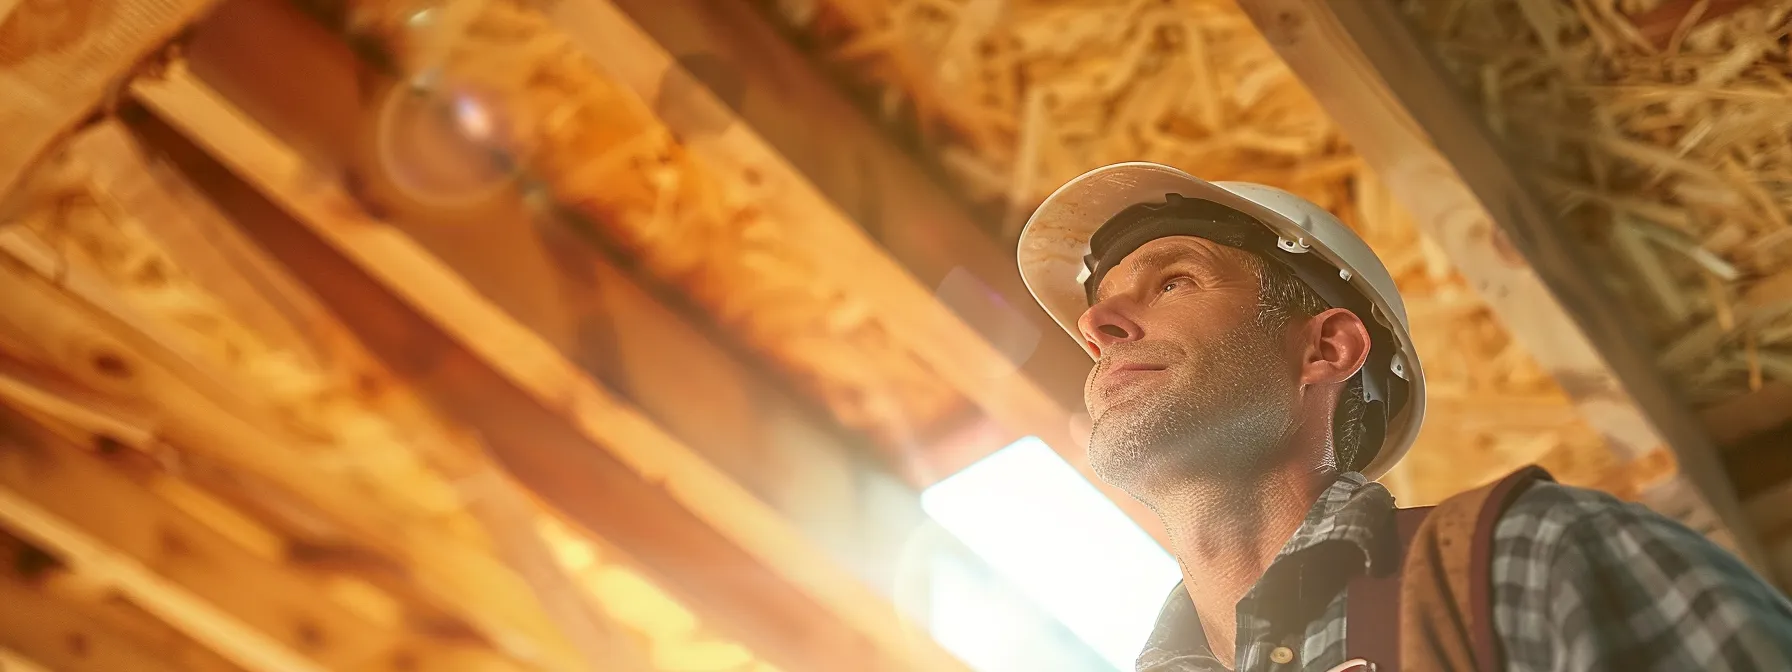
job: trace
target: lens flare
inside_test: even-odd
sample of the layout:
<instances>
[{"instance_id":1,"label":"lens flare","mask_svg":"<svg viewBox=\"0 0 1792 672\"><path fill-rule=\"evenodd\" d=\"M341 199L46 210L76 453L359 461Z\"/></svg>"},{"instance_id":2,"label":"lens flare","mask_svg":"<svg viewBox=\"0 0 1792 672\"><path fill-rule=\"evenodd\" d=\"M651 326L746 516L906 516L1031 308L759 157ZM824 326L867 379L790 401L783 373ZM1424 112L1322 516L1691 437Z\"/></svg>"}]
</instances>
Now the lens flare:
<instances>
[{"instance_id":1,"label":"lens flare","mask_svg":"<svg viewBox=\"0 0 1792 672\"><path fill-rule=\"evenodd\" d=\"M449 84L393 87L382 103L376 137L380 167L395 187L409 197L431 204L450 204L476 201L509 184L516 175L503 120L489 98L470 89Z\"/></svg>"}]
</instances>

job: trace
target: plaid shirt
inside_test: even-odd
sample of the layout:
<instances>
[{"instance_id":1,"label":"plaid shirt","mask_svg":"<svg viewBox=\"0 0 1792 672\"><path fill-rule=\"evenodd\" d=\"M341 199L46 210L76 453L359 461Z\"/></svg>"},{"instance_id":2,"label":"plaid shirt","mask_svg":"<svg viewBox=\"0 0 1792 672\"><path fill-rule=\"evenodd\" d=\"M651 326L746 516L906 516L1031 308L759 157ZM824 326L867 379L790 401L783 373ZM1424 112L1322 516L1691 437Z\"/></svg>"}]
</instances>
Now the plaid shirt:
<instances>
[{"instance_id":1,"label":"plaid shirt","mask_svg":"<svg viewBox=\"0 0 1792 672\"><path fill-rule=\"evenodd\" d=\"M1540 481L1521 494L1495 527L1492 571L1495 625L1511 670L1661 670L1792 670L1792 603L1726 551L1671 519L1597 491ZM1356 473L1345 473L1323 493L1265 573L1237 604L1236 659L1239 672L1323 672L1345 661L1345 585L1352 574L1397 562L1392 516L1394 500L1385 488ZM1138 672L1218 672L1226 670L1211 653L1192 603L1179 584L1166 602L1137 665ZM1287 664L1274 663L1271 653L1283 646L1295 655Z\"/></svg>"}]
</instances>

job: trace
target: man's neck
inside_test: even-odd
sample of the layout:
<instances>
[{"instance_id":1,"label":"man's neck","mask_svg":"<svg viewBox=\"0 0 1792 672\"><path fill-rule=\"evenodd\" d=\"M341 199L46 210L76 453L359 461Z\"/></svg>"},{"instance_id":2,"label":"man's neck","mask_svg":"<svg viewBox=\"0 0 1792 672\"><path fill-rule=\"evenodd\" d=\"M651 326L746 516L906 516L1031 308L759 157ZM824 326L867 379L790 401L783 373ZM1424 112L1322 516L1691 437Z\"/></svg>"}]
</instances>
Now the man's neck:
<instances>
[{"instance_id":1,"label":"man's neck","mask_svg":"<svg viewBox=\"0 0 1792 672\"><path fill-rule=\"evenodd\" d=\"M1259 580L1282 547L1290 539L1317 498L1336 479L1336 471L1280 470L1254 479L1243 479L1227 482L1191 481L1154 499L1152 505L1165 524L1173 552L1182 568L1186 591L1194 603L1214 654L1228 667L1235 665L1236 604Z\"/></svg>"}]
</instances>

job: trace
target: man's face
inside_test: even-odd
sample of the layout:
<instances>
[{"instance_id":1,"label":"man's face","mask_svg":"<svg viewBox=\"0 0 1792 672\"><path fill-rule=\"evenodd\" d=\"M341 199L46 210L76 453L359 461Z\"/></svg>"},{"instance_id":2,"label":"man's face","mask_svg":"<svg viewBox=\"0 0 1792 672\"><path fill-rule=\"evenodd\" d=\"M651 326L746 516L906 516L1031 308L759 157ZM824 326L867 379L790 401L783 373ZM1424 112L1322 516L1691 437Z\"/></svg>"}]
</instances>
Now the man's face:
<instances>
[{"instance_id":1,"label":"man's face","mask_svg":"<svg viewBox=\"0 0 1792 672\"><path fill-rule=\"evenodd\" d=\"M1085 386L1085 399L1093 420L1090 444L1091 465L1103 479L1127 489L1194 473L1214 477L1243 476L1264 463L1295 427L1300 365L1284 330L1260 323L1258 266L1250 254L1200 238L1177 236L1154 240L1130 254L1102 279L1095 304L1079 320L1080 331L1099 354Z\"/></svg>"}]
</instances>

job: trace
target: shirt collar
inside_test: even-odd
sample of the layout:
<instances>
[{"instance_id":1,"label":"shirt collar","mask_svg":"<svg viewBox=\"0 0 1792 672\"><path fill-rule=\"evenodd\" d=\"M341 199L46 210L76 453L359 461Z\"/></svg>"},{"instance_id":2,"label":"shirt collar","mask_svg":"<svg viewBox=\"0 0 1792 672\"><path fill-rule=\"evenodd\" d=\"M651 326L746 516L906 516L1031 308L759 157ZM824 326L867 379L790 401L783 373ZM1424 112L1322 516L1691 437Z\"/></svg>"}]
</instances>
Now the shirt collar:
<instances>
[{"instance_id":1,"label":"shirt collar","mask_svg":"<svg viewBox=\"0 0 1792 672\"><path fill-rule=\"evenodd\" d=\"M1360 472L1344 472L1316 500L1297 529L1272 561L1264 576L1246 595L1247 600L1263 590L1266 582L1285 575L1289 565L1298 565L1297 555L1328 542L1344 542L1360 549L1367 570L1382 572L1395 556L1392 513L1394 506L1393 496L1382 485L1370 481ZM1195 607L1180 580L1167 597L1144 650L1137 662L1138 670L1172 670L1171 663L1213 658Z\"/></svg>"}]
</instances>

